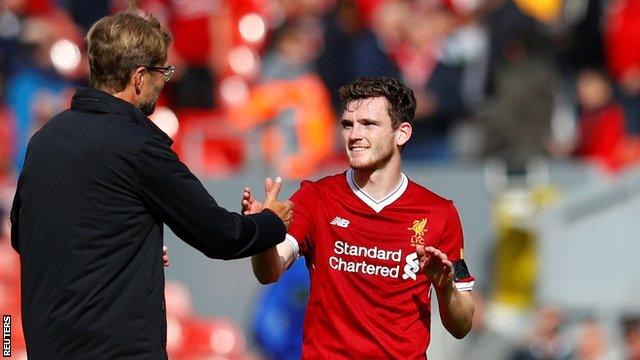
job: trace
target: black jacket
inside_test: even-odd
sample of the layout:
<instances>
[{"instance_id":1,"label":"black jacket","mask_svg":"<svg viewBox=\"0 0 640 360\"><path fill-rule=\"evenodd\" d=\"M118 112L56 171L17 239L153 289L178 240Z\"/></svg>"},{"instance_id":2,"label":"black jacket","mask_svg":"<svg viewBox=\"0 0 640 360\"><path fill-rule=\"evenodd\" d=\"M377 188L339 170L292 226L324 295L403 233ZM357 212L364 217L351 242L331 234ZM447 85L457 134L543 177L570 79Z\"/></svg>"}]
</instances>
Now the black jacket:
<instances>
[{"instance_id":1,"label":"black jacket","mask_svg":"<svg viewBox=\"0 0 640 360\"><path fill-rule=\"evenodd\" d=\"M22 312L29 359L165 359L166 324L164 300L164 275L162 261L163 224L167 224L181 239L211 258L232 259L253 255L277 244L285 238L285 225L273 212L266 210L256 215L244 216L222 209L170 148L171 140L136 108L129 103L97 90L81 89L75 95L70 109L54 117L31 139L11 212L11 242L21 257Z\"/></svg>"}]
</instances>

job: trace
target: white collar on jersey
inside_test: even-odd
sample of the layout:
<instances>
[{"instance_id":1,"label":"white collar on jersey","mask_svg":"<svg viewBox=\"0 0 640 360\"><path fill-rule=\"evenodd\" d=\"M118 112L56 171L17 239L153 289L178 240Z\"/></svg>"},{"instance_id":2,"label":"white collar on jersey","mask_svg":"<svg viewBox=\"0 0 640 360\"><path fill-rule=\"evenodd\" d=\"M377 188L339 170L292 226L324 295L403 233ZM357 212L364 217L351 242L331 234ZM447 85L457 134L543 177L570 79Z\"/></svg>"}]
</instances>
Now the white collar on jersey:
<instances>
[{"instance_id":1,"label":"white collar on jersey","mask_svg":"<svg viewBox=\"0 0 640 360\"><path fill-rule=\"evenodd\" d=\"M349 169L346 173L346 178L349 185L354 194L377 213L381 212L386 207L398 199L405 191L408 185L408 180L405 174L401 173L401 180L397 187L381 200L377 201L358 186L354 178L354 169Z\"/></svg>"}]
</instances>

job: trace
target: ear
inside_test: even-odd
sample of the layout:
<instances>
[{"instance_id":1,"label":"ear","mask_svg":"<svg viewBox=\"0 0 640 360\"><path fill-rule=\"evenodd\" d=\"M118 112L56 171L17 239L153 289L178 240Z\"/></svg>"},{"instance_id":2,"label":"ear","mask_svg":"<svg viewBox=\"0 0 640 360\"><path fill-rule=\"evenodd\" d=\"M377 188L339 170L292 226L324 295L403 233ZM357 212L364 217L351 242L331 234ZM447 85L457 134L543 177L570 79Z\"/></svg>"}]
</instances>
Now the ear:
<instances>
[{"instance_id":1,"label":"ear","mask_svg":"<svg viewBox=\"0 0 640 360\"><path fill-rule=\"evenodd\" d=\"M142 87L146 73L146 69L142 67L138 67L135 71L132 76L131 81L133 83L136 94L139 95L141 92Z\"/></svg>"},{"instance_id":2,"label":"ear","mask_svg":"<svg viewBox=\"0 0 640 360\"><path fill-rule=\"evenodd\" d=\"M410 138L412 134L412 128L411 124L407 122L402 122L404 123L401 123L396 131L396 145L401 146L405 145Z\"/></svg>"}]
</instances>

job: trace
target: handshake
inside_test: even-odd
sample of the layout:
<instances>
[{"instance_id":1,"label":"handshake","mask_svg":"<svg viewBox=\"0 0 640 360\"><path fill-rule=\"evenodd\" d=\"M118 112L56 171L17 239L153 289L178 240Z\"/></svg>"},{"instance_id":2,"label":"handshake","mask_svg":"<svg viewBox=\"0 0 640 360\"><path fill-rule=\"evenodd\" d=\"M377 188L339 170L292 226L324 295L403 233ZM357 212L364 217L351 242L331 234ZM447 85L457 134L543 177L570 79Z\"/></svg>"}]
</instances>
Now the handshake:
<instances>
[{"instance_id":1,"label":"handshake","mask_svg":"<svg viewBox=\"0 0 640 360\"><path fill-rule=\"evenodd\" d=\"M241 213L244 215L254 214L266 209L268 209L275 213L284 223L287 230L292 221L293 211L293 204L290 200L282 201L278 201L278 196L282 186L282 181L281 177L277 177L274 182L271 178L266 178L264 183L265 195L264 203L258 202L253 196L249 187L245 187L242 198L241 205Z\"/></svg>"}]
</instances>

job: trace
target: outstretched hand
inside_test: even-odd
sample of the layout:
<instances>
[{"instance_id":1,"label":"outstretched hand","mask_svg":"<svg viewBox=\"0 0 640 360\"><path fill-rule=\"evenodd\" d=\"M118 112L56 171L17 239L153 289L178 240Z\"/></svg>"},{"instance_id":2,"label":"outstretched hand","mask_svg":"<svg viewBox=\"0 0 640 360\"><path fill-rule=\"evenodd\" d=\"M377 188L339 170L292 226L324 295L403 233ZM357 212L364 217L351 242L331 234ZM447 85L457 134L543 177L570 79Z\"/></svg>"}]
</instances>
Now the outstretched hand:
<instances>
[{"instance_id":1,"label":"outstretched hand","mask_svg":"<svg viewBox=\"0 0 640 360\"><path fill-rule=\"evenodd\" d=\"M431 246L425 247L421 245L417 245L416 248L420 269L430 280L437 289L442 289L452 284L453 278L453 267L446 254Z\"/></svg>"},{"instance_id":2,"label":"outstretched hand","mask_svg":"<svg viewBox=\"0 0 640 360\"><path fill-rule=\"evenodd\" d=\"M262 209L262 203L258 202L253 196L249 187L245 187L241 203L241 213L244 215L254 214L260 212Z\"/></svg>"},{"instance_id":3,"label":"outstretched hand","mask_svg":"<svg viewBox=\"0 0 640 360\"><path fill-rule=\"evenodd\" d=\"M241 212L245 215L258 213L264 209L268 209L274 212L284 223L287 230L292 220L293 203L287 200L282 202L277 199L282 186L282 179L278 176L275 181L270 178L265 179L264 186L266 196L264 203L261 203L254 198L249 187L245 187L241 203Z\"/></svg>"}]
</instances>

